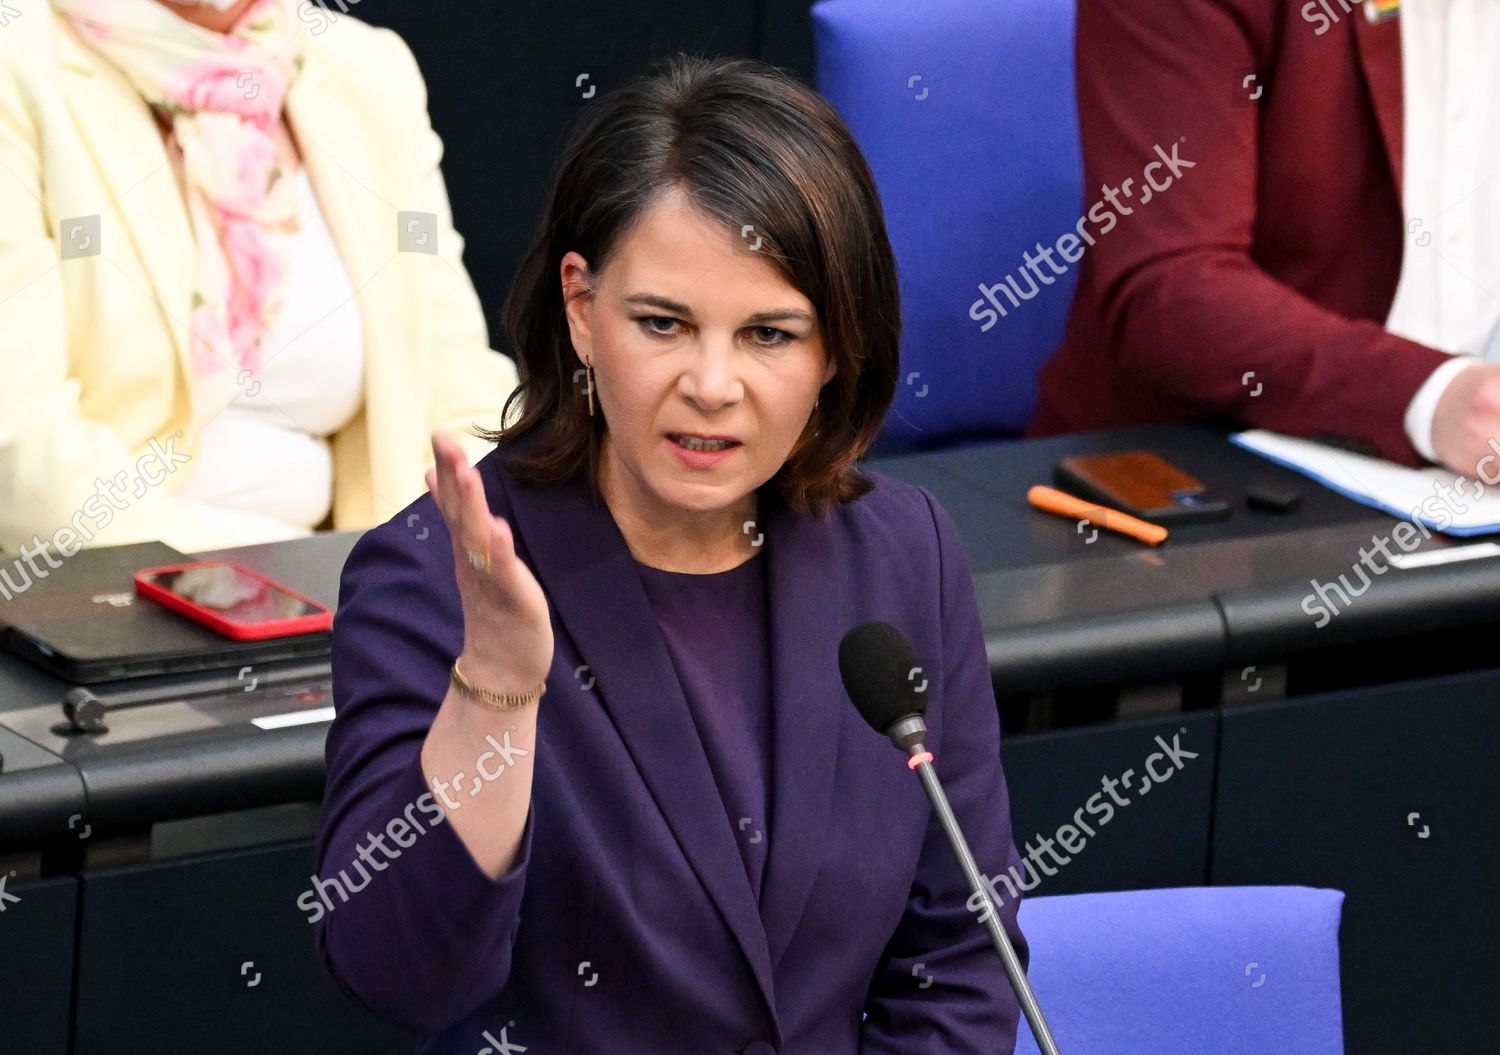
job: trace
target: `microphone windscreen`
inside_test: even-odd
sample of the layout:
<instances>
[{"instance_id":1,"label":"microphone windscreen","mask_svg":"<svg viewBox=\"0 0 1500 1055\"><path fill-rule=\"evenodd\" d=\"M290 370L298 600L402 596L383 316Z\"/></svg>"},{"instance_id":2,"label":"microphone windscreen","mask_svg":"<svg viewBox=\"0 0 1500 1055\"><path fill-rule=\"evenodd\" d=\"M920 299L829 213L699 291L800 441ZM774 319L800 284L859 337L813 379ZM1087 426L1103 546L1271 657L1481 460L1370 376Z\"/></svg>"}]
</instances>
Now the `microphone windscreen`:
<instances>
[{"instance_id":1,"label":"microphone windscreen","mask_svg":"<svg viewBox=\"0 0 1500 1055\"><path fill-rule=\"evenodd\" d=\"M912 670L923 666L914 649L899 629L885 621L870 621L853 628L844 635L839 648L839 667L845 689L856 708L870 726L883 735L898 721L913 714L925 714L927 699L925 691L926 676L920 671L913 677Z\"/></svg>"}]
</instances>

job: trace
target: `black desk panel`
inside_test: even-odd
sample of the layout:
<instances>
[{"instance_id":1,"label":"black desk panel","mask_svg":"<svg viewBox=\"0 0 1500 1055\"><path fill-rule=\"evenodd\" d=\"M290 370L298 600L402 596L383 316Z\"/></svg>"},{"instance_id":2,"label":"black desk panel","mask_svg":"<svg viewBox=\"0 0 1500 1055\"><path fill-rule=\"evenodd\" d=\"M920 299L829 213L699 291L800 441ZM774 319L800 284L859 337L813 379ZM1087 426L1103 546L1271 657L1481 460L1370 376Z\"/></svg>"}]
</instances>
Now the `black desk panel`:
<instances>
[{"instance_id":1,"label":"black desk panel","mask_svg":"<svg viewBox=\"0 0 1500 1055\"><path fill-rule=\"evenodd\" d=\"M7 728L0 726L0 758L4 759L0 773L0 854L10 851L35 848L63 837L69 830L70 820L83 814L86 803L83 784L77 771L59 757Z\"/></svg>"},{"instance_id":2,"label":"black desk panel","mask_svg":"<svg viewBox=\"0 0 1500 1055\"><path fill-rule=\"evenodd\" d=\"M1348 1055L1386 1055L1391 1052L1476 1052L1496 1050L1500 1032L1492 996L1500 987L1500 931L1494 841L1500 829L1500 785L1496 784L1495 744L1500 743L1500 672L1427 680L1223 712L1219 786L1213 829L1212 880L1215 885L1295 883L1346 891L1340 940Z\"/></svg>"},{"instance_id":3,"label":"black desk panel","mask_svg":"<svg viewBox=\"0 0 1500 1055\"><path fill-rule=\"evenodd\" d=\"M7 880L0 897L0 1051L17 1055L68 1055L78 882L70 877L19 883L14 878L0 873Z\"/></svg>"},{"instance_id":4,"label":"black desk panel","mask_svg":"<svg viewBox=\"0 0 1500 1055\"><path fill-rule=\"evenodd\" d=\"M241 692L233 672L219 675L228 691L215 698L192 697L107 711L107 732L78 734L67 727L58 701L68 686L47 677L52 687L22 694L36 701L0 713L2 725L68 765L56 767L88 796L85 809L81 792L72 813L80 811L98 836L145 829L159 821L321 798L323 786L323 747L328 721L265 730L250 723L252 719L328 707L326 664L289 661L257 667L261 677L281 668L308 674L284 689L257 685L255 691ZM63 830L56 820L60 807L47 816L35 811L24 816L34 830L40 823L52 834ZM187 675L179 679L196 685L212 679L203 675ZM58 776L55 791L65 782Z\"/></svg>"},{"instance_id":5,"label":"black desk panel","mask_svg":"<svg viewBox=\"0 0 1500 1055\"><path fill-rule=\"evenodd\" d=\"M233 1055L359 1053L406 1055L415 1049L417 1038L377 1022L335 988L316 958L308 919L295 905L313 871L312 844L301 841L176 861L119 868L87 875L82 881L83 906L79 950L77 1033L72 1055L211 1052Z\"/></svg>"},{"instance_id":6,"label":"black desk panel","mask_svg":"<svg viewBox=\"0 0 1500 1055\"><path fill-rule=\"evenodd\" d=\"M1280 579L1224 593L1219 599L1225 616L1231 662L1297 654L1350 645L1490 626L1500 629L1500 559L1490 557L1414 569L1389 568L1381 559L1372 562L1383 572L1353 571L1361 546L1370 552L1370 537L1356 540L1310 534L1300 549L1283 555L1277 563ZM1341 590L1346 580L1357 592L1369 580L1369 589L1345 603L1332 593L1337 612L1325 606L1315 590L1315 585L1336 584ZM1453 540L1448 546L1475 546L1473 541Z\"/></svg>"},{"instance_id":7,"label":"black desk panel","mask_svg":"<svg viewBox=\"0 0 1500 1055\"><path fill-rule=\"evenodd\" d=\"M1011 802L1014 840L1024 860L1034 846L1032 870L1022 874L1026 882L1039 881L1029 896L1203 885L1207 881L1218 719L1216 714L1203 713L1058 732L1007 737L1001 747ZM1081 849L1063 864L1041 848L1041 837L1055 839L1062 825L1077 827L1081 821L1095 832L1064 832L1064 838ZM1160 781L1142 780L1148 764ZM1057 874L1046 875L1036 862L1047 862ZM1164 752L1158 738L1177 756ZM1104 781L1115 782L1112 796Z\"/></svg>"}]
</instances>

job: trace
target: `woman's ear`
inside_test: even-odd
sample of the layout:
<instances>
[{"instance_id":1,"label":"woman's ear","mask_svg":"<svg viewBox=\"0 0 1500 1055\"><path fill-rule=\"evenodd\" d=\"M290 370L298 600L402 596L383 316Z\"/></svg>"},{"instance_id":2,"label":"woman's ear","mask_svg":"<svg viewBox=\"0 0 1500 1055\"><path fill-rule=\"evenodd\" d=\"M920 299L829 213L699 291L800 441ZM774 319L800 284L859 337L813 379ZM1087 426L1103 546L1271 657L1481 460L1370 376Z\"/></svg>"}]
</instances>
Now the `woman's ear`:
<instances>
[{"instance_id":1,"label":"woman's ear","mask_svg":"<svg viewBox=\"0 0 1500 1055\"><path fill-rule=\"evenodd\" d=\"M560 276L565 312L571 339L575 352L583 362L592 366L592 334L591 315L593 287L591 274L586 260L579 253L570 251L561 259Z\"/></svg>"}]
</instances>

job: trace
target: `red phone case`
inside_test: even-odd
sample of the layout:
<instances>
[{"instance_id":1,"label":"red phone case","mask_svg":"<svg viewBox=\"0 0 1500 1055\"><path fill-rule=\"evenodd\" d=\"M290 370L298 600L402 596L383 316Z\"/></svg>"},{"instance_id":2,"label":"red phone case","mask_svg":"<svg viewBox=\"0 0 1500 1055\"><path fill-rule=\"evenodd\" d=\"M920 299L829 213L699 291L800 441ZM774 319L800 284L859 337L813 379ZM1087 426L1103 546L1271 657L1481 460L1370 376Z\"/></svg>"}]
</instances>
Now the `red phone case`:
<instances>
[{"instance_id":1,"label":"red phone case","mask_svg":"<svg viewBox=\"0 0 1500 1055\"><path fill-rule=\"evenodd\" d=\"M135 577L135 592L231 638L238 640L258 640L329 630L332 622L332 611L318 602L249 568L227 561L200 561L139 570ZM306 615L251 624L235 623L149 580L149 576L211 566L227 566L318 609Z\"/></svg>"}]
</instances>

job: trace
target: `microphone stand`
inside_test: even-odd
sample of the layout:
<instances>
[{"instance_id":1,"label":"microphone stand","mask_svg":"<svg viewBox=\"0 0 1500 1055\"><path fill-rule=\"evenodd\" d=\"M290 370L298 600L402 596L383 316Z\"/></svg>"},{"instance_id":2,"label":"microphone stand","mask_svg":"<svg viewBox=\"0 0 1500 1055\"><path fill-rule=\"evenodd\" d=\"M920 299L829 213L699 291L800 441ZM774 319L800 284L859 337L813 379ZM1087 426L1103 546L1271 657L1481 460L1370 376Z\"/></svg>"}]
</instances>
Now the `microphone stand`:
<instances>
[{"instance_id":1,"label":"microphone stand","mask_svg":"<svg viewBox=\"0 0 1500 1055\"><path fill-rule=\"evenodd\" d=\"M982 917L1040 1051L1044 1055L1061 1055L1015 950L999 919L999 913L940 783L932 763L933 757L920 740L927 730L921 716L912 715L893 726L887 733L911 755L912 767L918 774L973 893L979 894L989 909Z\"/></svg>"}]
</instances>

